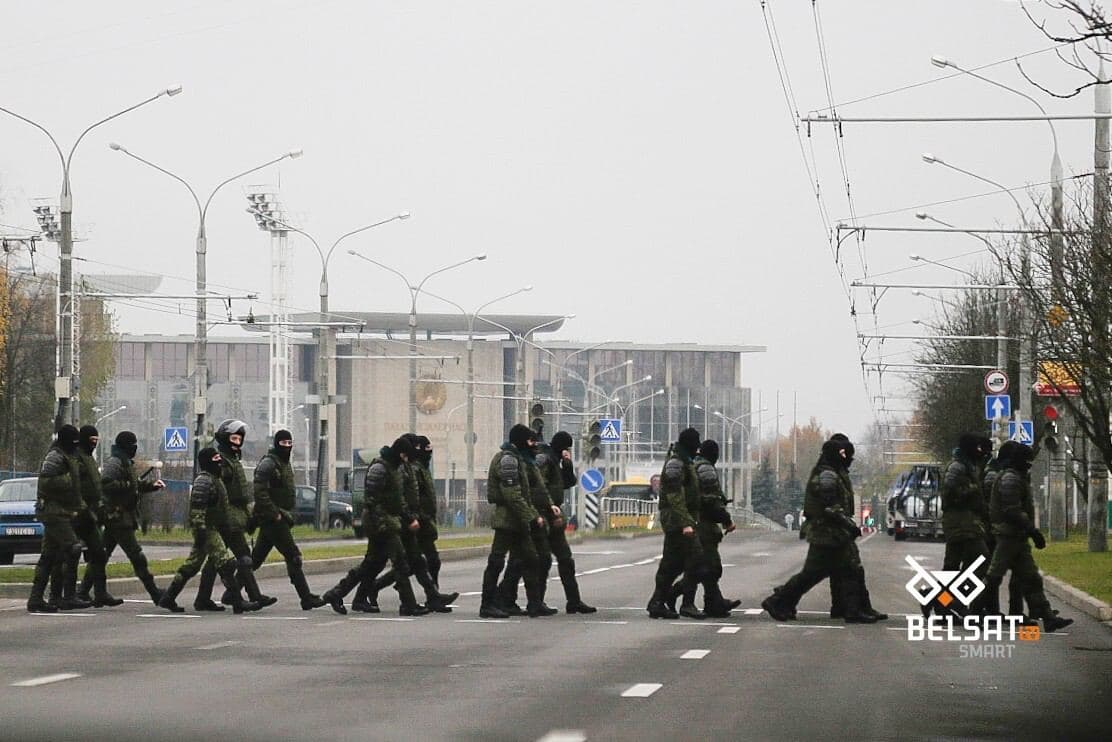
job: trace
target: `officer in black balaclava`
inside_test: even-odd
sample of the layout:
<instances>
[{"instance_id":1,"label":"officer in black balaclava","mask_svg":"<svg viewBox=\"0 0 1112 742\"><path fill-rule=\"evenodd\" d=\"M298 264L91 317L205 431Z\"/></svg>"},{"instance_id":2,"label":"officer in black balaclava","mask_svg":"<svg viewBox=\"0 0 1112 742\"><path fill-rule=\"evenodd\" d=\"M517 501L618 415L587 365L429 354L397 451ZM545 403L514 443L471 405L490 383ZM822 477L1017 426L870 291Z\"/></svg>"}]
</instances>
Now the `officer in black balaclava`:
<instances>
[{"instance_id":1,"label":"officer in black balaclava","mask_svg":"<svg viewBox=\"0 0 1112 742\"><path fill-rule=\"evenodd\" d=\"M97 520L102 508L102 496L101 473L94 454L99 442L99 433L93 425L84 425L79 432L79 449L77 454L80 466L80 486L83 506L74 520L75 532L85 544L86 576L91 578L93 593L91 600L87 590L78 591L76 598L79 602L90 603L96 607L121 605L124 601L108 594L106 582L106 554L100 529ZM76 562L71 571L72 578L76 579ZM63 594L70 592L71 588L68 583L63 589Z\"/></svg>"},{"instance_id":2,"label":"officer in black balaclava","mask_svg":"<svg viewBox=\"0 0 1112 742\"><path fill-rule=\"evenodd\" d=\"M277 548L285 560L288 576L298 595L303 610L310 610L325 605L324 601L310 590L303 569L302 555L293 538L291 528L295 521L296 499L297 490L293 471L290 461L293 448L293 437L289 430L276 431L272 446L256 466L253 477L254 517L258 525L259 535L251 554L252 567L255 571L264 563L272 548Z\"/></svg>"},{"instance_id":3,"label":"officer in black balaclava","mask_svg":"<svg viewBox=\"0 0 1112 742\"><path fill-rule=\"evenodd\" d=\"M80 489L80 472L77 454L80 440L78 431L73 425L64 425L60 429L41 466L37 484L36 514L44 528L41 554L36 567L27 607L28 612L55 612L60 608L72 607L61 603L61 597L58 605L48 604L44 599L44 593L55 566L62 563L64 574L56 580L68 584L68 572L73 558L80 554L83 546L74 531L72 521L83 505Z\"/></svg>"}]
</instances>

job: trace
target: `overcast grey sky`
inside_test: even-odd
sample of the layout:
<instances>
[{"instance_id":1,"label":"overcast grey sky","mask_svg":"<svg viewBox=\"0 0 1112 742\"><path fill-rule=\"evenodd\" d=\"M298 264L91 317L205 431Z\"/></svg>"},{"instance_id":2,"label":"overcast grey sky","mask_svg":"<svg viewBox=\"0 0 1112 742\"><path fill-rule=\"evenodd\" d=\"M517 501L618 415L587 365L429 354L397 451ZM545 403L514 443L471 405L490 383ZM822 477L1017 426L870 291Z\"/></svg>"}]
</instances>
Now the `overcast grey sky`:
<instances>
[{"instance_id":1,"label":"overcast grey sky","mask_svg":"<svg viewBox=\"0 0 1112 742\"><path fill-rule=\"evenodd\" d=\"M120 272L120 266L184 279L162 283L165 291L191 291L196 210L180 185L108 149L112 140L175 171L204 192L229 175L297 146L306 156L246 181L278 184L287 210L321 241L405 209L414 215L347 243L412 274L481 251L491 259L433 280L429 288L470 307L527 282L536 290L500 305L499 312L577 313L560 336L571 339L766 344L770 352L747 358L745 382L766 393L799 391L800 417L817 416L826 426L859 433L872 418L852 323L777 76L758 0L700 0L329 2L247 0L234 3L64 2L4 3L5 52L0 63L0 104L40 122L67 144L88 124L176 82L186 89L95 131L82 144L73 167L75 219L88 272ZM835 101L845 101L946 75L928 62L934 53L972 67L1052 46L1011 1L974 0L826 2L818 2ZM845 126L843 142L857 214L908 210L863 222L910 226L918 204L984 192L985 186L919 159L924 150L1011 186L1046 181L1051 140L1045 123ZM209 281L238 289L269 290L268 241L246 213L242 187L222 191L209 214ZM0 223L34 227L29 200L58 193L60 169L45 137L24 123L0 115ZM1035 111L1028 102L969 78L956 78L838 109L842 115L1026 114ZM827 106L810 1L771 1L798 105L804 110ZM409 298L397 279L341 253L333 260L332 307L402 311ZM911 251L937 259L978 249L968 236L918 237L872 233L865 244L870 274L906 268ZM813 144L826 206L835 221L850 214L829 128L815 127ZM930 210L964 227L1014 222L1015 206L1002 194ZM1057 126L1066 174L1091 171L1092 124L1063 122ZM181 316L120 306L120 328L132 332L192 332L188 301ZM315 308L319 266L309 244L295 243L294 307ZM930 316L931 302L890 292L880 305L879 324L915 331L911 318ZM1091 92L1074 101L1053 101L1027 85L1010 62L983 72L1038 96L1052 113L1090 112ZM1024 60L1041 79L1064 86L1075 77L1046 52ZM919 267L901 275L916 281L952 281L957 273ZM856 247L849 242L846 279L863 275Z\"/></svg>"}]
</instances>

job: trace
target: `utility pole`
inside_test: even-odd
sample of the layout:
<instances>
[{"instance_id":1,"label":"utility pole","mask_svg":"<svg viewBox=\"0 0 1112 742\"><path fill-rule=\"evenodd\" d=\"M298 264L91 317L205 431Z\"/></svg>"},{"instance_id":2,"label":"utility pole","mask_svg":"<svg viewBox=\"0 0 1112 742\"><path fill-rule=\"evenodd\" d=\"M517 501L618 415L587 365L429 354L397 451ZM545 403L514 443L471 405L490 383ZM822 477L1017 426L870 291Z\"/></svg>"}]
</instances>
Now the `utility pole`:
<instances>
[{"instance_id":1,"label":"utility pole","mask_svg":"<svg viewBox=\"0 0 1112 742\"><path fill-rule=\"evenodd\" d=\"M1109 239L1108 221L1109 157L1110 146L1108 118L1098 118L1095 122L1092 250L1095 267L1100 265L1101 241ZM1106 552L1107 545L1108 463L1101 456L1098 461L1090 462L1088 537L1088 551L1093 552ZM1098 347L1105 344L1109 319L1107 291L1096 291L1094 326L1101 329L1094 333L1094 357L1108 359L1108 347ZM1096 115L1112 113L1112 102L1107 84L1098 84L1094 87ZM1098 41L1098 79L1102 82L1107 79ZM1107 431L1108 421L1097 421L1097 429ZM1101 270L1108 271L1106 264Z\"/></svg>"}]
</instances>

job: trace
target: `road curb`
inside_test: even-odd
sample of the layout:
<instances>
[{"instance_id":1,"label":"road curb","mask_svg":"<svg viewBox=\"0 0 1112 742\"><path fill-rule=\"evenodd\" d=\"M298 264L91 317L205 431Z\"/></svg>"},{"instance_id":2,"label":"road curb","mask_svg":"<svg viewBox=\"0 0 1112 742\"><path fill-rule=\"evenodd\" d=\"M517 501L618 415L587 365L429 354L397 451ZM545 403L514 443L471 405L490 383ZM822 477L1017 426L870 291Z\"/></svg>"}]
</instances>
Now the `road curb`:
<instances>
[{"instance_id":1,"label":"road curb","mask_svg":"<svg viewBox=\"0 0 1112 742\"><path fill-rule=\"evenodd\" d=\"M1065 603L1100 621L1112 621L1112 606L1105 602L1053 576L1043 574L1044 584L1048 590Z\"/></svg>"}]
</instances>

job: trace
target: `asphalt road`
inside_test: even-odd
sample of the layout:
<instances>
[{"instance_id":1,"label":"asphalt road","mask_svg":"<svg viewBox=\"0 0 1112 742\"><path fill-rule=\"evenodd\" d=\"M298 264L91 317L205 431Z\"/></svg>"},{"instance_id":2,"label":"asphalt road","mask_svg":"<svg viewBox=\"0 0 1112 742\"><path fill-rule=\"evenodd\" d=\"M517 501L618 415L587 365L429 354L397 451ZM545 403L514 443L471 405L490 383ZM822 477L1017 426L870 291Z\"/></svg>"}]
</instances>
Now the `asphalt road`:
<instances>
[{"instance_id":1,"label":"asphalt road","mask_svg":"<svg viewBox=\"0 0 1112 742\"><path fill-rule=\"evenodd\" d=\"M466 591L453 614L399 621L393 591L383 594L381 616L338 616L326 608L302 613L286 581L266 580L262 587L281 601L258 615L173 616L142 602L80 614L28 615L17 601L5 601L0 616L0 738L22 740L97 739L517 740L800 739L1107 739L1112 728L1112 630L1083 616L1061 634L1011 643L1010 657L963 657L961 642L909 642L903 614L918 610L903 586L913 574L902 558L908 553L939 567L940 544L895 542L881 534L861 541L875 606L894 614L888 623L846 626L825 616L830 594L823 583L803 600L800 621L779 625L756 607L766 593L800 566L806 546L789 534L726 538L724 592L744 602L733 618L701 622L649 620L645 615L660 539L589 542L576 547L583 596L602 608L596 615L481 622L477 614L481 559L446 563L440 579L445 589ZM311 577L313 588L323 590L339 575ZM563 607L561 588L553 581L548 602Z\"/></svg>"}]
</instances>

